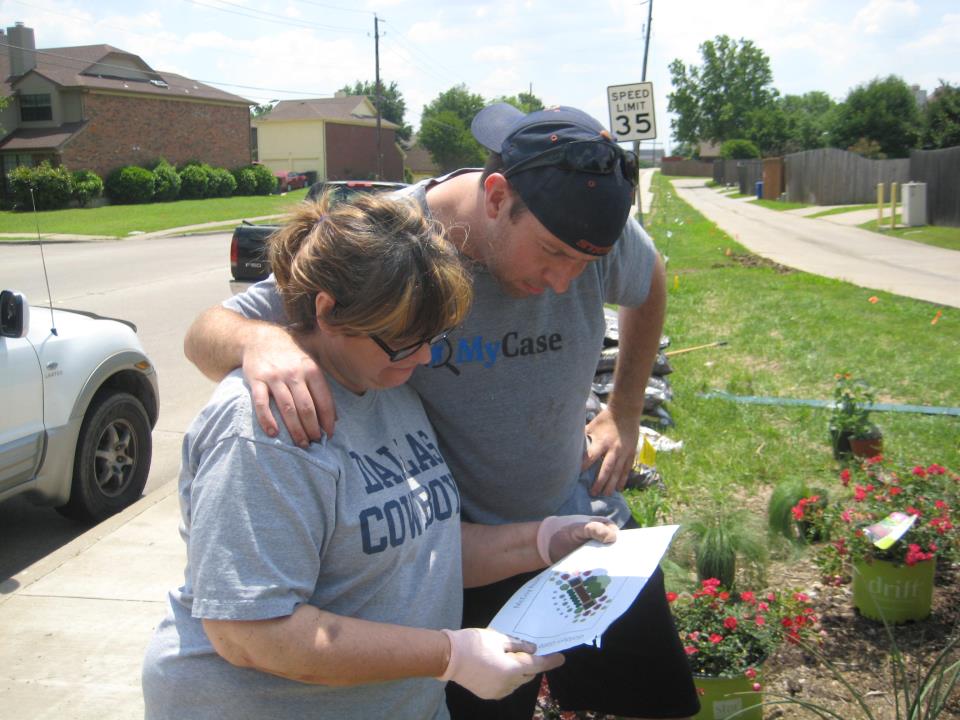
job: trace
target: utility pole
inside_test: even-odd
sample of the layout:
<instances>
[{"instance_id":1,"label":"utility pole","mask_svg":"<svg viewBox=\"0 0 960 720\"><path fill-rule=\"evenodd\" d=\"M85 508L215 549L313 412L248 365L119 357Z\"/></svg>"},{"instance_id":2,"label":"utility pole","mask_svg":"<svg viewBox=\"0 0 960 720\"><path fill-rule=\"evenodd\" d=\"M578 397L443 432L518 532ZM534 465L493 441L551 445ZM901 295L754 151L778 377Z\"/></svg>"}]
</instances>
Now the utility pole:
<instances>
[{"instance_id":1,"label":"utility pole","mask_svg":"<svg viewBox=\"0 0 960 720\"><path fill-rule=\"evenodd\" d=\"M381 113L382 95L379 64L379 44L378 17L374 13L375 41L375 87L376 109L376 136L377 170L376 179L381 181L383 172L382 163L381 136Z\"/></svg>"}]
</instances>

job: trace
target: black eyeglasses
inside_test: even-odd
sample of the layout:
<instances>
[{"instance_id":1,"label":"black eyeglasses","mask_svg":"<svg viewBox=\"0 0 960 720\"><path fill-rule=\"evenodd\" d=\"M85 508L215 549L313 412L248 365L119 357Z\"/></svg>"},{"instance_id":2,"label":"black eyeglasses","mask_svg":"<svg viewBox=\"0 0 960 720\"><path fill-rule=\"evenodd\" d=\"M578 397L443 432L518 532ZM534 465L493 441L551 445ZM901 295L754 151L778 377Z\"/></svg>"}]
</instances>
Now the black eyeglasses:
<instances>
[{"instance_id":1,"label":"black eyeglasses","mask_svg":"<svg viewBox=\"0 0 960 720\"><path fill-rule=\"evenodd\" d=\"M638 182L639 172L638 157L631 151L627 151L615 144L607 141L575 141L554 147L530 158L520 161L503 172L505 178L517 172L537 167L556 166L575 171L601 175L612 174L618 166L626 180L636 187Z\"/></svg>"},{"instance_id":2,"label":"black eyeglasses","mask_svg":"<svg viewBox=\"0 0 960 720\"><path fill-rule=\"evenodd\" d=\"M432 337L425 338L415 343L396 350L393 349L377 336L372 334L368 336L388 355L391 362L396 362L409 357L415 353L425 344L432 346L444 340L451 330L446 330Z\"/></svg>"}]
</instances>

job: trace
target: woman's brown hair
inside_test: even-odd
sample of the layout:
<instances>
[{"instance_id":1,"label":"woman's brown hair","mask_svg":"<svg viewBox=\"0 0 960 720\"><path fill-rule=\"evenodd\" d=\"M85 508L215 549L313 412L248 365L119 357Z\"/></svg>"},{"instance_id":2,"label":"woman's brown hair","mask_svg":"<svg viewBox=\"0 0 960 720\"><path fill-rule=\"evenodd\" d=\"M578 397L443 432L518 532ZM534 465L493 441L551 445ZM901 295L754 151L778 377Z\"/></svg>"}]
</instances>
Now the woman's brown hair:
<instances>
[{"instance_id":1,"label":"woman's brown hair","mask_svg":"<svg viewBox=\"0 0 960 720\"><path fill-rule=\"evenodd\" d=\"M335 307L323 320L349 334L376 334L386 342L431 337L462 322L472 299L472 282L454 247L445 239L440 225L426 217L415 201L378 194L362 194L349 201L332 204L328 195L316 203L302 203L268 242L268 256L292 330L309 333L317 327L315 302L318 292L325 291L336 300Z\"/></svg>"}]
</instances>

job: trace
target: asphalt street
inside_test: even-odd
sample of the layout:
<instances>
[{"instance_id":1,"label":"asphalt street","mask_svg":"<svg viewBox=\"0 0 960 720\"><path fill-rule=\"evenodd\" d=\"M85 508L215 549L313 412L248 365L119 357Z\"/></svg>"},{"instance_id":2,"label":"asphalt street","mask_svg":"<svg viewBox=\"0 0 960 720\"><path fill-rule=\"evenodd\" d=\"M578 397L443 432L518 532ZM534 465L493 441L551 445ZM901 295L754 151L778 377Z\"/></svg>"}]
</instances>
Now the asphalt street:
<instances>
[{"instance_id":1,"label":"asphalt street","mask_svg":"<svg viewBox=\"0 0 960 720\"><path fill-rule=\"evenodd\" d=\"M209 235L96 242L46 242L43 248L54 307L87 311L135 322L140 339L158 371L160 391L160 416L153 433L153 460L145 492L149 493L174 478L178 472L180 443L186 427L205 402L214 386L186 360L181 349L185 330L200 311L224 299L247 284L232 283L229 274L229 233ZM20 497L0 504L0 580L10 577L88 529L59 515L49 508L34 507ZM0 248L0 285L22 291L33 304L48 304L39 245L1 243ZM34 316L33 322L43 322L45 318Z\"/></svg>"}]
</instances>

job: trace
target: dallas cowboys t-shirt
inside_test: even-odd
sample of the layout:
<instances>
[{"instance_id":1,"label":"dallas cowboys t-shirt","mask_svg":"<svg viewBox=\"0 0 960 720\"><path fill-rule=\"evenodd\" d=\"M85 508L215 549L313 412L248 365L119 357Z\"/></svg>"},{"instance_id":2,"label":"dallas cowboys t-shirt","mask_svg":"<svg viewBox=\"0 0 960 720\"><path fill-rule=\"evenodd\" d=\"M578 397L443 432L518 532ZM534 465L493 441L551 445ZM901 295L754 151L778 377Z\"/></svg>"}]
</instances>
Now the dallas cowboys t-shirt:
<instances>
[{"instance_id":1,"label":"dallas cowboys t-shirt","mask_svg":"<svg viewBox=\"0 0 960 720\"><path fill-rule=\"evenodd\" d=\"M335 435L304 450L294 446L284 428L276 439L265 435L256 420L248 387L237 370L220 383L211 400L191 426L184 438L180 481L181 533L187 544L188 558L184 585L170 594L170 613L158 629L148 649L143 676L146 718L352 718L383 717L414 720L447 717L442 683L426 677L343 688L306 684L231 665L217 655L203 631L201 619L252 620L289 616L303 602L345 616L422 628L459 628L462 584L458 493L417 395L408 386L356 395L327 377L339 414Z\"/></svg>"}]
</instances>

